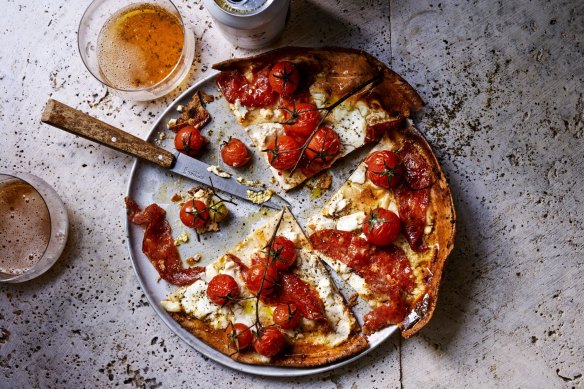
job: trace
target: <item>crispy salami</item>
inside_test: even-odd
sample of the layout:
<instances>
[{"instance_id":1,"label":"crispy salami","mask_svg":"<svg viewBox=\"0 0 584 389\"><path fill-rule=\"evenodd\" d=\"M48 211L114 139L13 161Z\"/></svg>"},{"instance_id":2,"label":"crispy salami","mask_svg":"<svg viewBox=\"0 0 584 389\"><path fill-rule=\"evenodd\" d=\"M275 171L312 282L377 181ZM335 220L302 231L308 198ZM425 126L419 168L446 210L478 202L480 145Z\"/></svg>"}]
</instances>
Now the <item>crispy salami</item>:
<instances>
[{"instance_id":1,"label":"crispy salami","mask_svg":"<svg viewBox=\"0 0 584 389\"><path fill-rule=\"evenodd\" d=\"M162 208L155 204L151 204L142 211L139 207L136 202L126 197L126 206L128 210L128 216L131 222L140 225L146 225L142 248L143 253L147 256L155 268L158 272L162 279L174 285L181 286L189 285L199 279L199 274L205 271L205 267L199 267L183 268L178 251L174 243L171 232L171 227L165 217L166 213Z\"/></svg>"}]
</instances>

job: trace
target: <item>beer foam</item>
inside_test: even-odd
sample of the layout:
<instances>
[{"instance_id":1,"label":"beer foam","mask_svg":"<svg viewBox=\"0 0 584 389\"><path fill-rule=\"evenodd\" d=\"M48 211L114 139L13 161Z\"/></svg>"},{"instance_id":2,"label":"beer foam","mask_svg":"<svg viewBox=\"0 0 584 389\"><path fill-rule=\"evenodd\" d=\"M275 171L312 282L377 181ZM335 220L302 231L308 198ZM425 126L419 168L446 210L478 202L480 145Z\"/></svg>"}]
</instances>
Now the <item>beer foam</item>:
<instances>
[{"instance_id":1,"label":"beer foam","mask_svg":"<svg viewBox=\"0 0 584 389\"><path fill-rule=\"evenodd\" d=\"M0 272L7 274L16 275L24 273L36 264L42 257L48 245L51 232L50 214L44 201L38 192L33 187L26 183L18 181L0 184Z\"/></svg>"}]
</instances>

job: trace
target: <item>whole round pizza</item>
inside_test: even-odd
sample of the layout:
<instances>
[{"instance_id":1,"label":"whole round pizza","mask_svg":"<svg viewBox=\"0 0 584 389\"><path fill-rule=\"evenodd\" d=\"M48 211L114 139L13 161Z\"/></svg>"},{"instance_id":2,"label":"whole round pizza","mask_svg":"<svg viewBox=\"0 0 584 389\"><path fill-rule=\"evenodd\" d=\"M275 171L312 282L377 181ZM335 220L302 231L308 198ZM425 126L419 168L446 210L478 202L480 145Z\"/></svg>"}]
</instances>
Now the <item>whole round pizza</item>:
<instances>
[{"instance_id":1,"label":"whole round pizza","mask_svg":"<svg viewBox=\"0 0 584 389\"><path fill-rule=\"evenodd\" d=\"M330 184L329 170L340 158L352 158L353 152L372 142L373 148L321 209L313 209L306 225L300 225L288 207L268 217L232 248L216 248L216 259L206 266L197 266L196 258L182 258L177 248L182 236L174 234L164 209L154 203L142 209L134 200L127 199L130 221L145 226L142 249L163 281L177 288L159 303L177 323L203 342L235 360L249 364L295 367L323 366L360 354L369 347L369 336L389 326L397 325L406 339L420 330L430 319L435 308L444 264L453 246L455 218L450 189L431 148L409 117L423 105L421 98L405 80L369 54L353 49L285 47L252 57L225 61L212 66L221 72L214 78L222 102L244 129L249 139L228 138L220 147L223 164L241 170L258 153L281 191L289 191L315 176L324 192ZM233 204L210 186L198 186L171 199L179 209L180 222L199 236L219 231ZM176 120L169 123L177 151L196 157L205 150L204 128L212 118L204 106L216 98L197 91ZM355 293L345 299L328 272L335 272ZM352 309L358 298L370 307L359 324ZM272 191L251 191L250 200L259 204L269 200ZM240 182L255 188L262 185L242 177ZM212 171L221 177L228 173L216 166Z\"/></svg>"}]
</instances>

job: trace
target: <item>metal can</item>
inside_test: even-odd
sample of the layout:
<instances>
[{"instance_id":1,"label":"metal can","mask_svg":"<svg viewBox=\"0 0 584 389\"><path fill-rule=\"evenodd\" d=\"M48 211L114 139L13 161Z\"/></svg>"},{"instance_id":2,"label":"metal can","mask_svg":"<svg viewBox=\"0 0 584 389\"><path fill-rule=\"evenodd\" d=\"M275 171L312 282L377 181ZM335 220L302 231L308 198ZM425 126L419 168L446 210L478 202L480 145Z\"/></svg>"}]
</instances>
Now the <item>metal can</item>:
<instances>
[{"instance_id":1,"label":"metal can","mask_svg":"<svg viewBox=\"0 0 584 389\"><path fill-rule=\"evenodd\" d=\"M260 48L265 46L273 40L280 34L284 27L289 6L290 0L203 0L204 5L210 13L216 24L228 41L235 45L243 48L252 49Z\"/></svg>"}]
</instances>

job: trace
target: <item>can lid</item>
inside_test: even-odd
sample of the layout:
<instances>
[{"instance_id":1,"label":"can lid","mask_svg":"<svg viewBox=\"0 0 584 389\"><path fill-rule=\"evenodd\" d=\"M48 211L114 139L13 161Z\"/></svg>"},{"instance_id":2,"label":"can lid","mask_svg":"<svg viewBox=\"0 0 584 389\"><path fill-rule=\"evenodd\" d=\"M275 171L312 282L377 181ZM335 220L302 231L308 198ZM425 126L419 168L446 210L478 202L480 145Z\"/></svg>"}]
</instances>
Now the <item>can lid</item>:
<instances>
[{"instance_id":1,"label":"can lid","mask_svg":"<svg viewBox=\"0 0 584 389\"><path fill-rule=\"evenodd\" d=\"M214 0L217 5L222 9L227 12L234 15L250 15L261 12L261 11L269 6L274 0Z\"/></svg>"}]
</instances>

